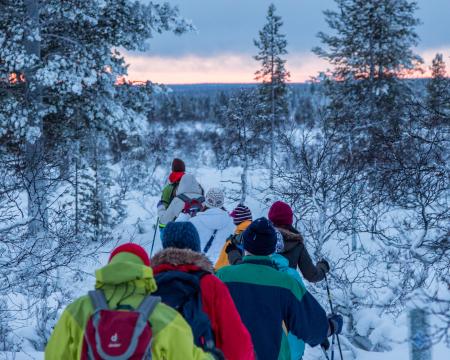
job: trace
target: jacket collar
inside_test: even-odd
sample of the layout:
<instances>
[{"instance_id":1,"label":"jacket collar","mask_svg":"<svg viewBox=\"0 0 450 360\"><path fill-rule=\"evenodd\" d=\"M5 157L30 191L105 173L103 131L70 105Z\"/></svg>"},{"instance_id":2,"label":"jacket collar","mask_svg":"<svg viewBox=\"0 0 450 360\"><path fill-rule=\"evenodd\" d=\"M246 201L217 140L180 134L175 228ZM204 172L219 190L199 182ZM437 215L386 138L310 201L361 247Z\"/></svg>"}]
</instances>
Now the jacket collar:
<instances>
[{"instance_id":1,"label":"jacket collar","mask_svg":"<svg viewBox=\"0 0 450 360\"><path fill-rule=\"evenodd\" d=\"M261 256L251 255L247 255L243 257L243 262L249 264L263 265L273 267L275 267L274 261L272 260L271 256Z\"/></svg>"},{"instance_id":2,"label":"jacket collar","mask_svg":"<svg viewBox=\"0 0 450 360\"><path fill-rule=\"evenodd\" d=\"M186 249L168 248L159 252L153 257L151 262L154 269L155 274L165 271L176 270L187 272L192 272L202 270L210 273L214 272L213 264L211 262L206 256L201 253Z\"/></svg>"},{"instance_id":3,"label":"jacket collar","mask_svg":"<svg viewBox=\"0 0 450 360\"><path fill-rule=\"evenodd\" d=\"M299 242L303 243L303 239L301 235L295 228L291 227L287 229L282 227L276 227L276 229L282 234L284 242L293 242L297 243Z\"/></svg>"}]
</instances>

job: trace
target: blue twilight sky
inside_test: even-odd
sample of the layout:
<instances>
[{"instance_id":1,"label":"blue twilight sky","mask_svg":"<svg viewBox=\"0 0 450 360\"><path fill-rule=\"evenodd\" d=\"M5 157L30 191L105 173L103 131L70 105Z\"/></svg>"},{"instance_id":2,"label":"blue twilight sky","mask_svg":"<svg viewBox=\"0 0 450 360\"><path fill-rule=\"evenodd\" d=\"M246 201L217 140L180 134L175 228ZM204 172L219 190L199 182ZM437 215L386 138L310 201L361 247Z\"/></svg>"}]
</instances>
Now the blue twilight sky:
<instances>
[{"instance_id":1,"label":"blue twilight sky","mask_svg":"<svg viewBox=\"0 0 450 360\"><path fill-rule=\"evenodd\" d=\"M198 31L178 37L172 34L157 35L150 43L150 50L146 53L135 53L126 55L130 64L129 73L131 79L149 80L165 83L240 82L252 82L254 72L258 65L252 58L256 51L253 42L264 23L267 9L270 3L274 2L284 22L283 31L287 36L289 53L287 66L291 73L291 81L305 81L327 67L327 63L319 59L311 52L311 48L320 44L316 36L319 31L328 31L322 11L335 7L334 0L167 0L173 5L178 5L181 15L191 20ZM419 9L416 16L423 22L417 29L420 39L420 43L416 50L428 64L436 52L443 52L448 64L450 58L450 0L418 0Z\"/></svg>"}]
</instances>

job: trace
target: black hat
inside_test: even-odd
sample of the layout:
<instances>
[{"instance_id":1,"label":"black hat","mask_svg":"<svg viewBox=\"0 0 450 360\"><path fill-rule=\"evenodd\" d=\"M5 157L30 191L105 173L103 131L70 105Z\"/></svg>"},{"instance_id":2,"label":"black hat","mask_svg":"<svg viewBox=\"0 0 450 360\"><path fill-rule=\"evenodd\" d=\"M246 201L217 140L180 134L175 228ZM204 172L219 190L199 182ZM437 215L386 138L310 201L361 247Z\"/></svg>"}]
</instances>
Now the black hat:
<instances>
[{"instance_id":1,"label":"black hat","mask_svg":"<svg viewBox=\"0 0 450 360\"><path fill-rule=\"evenodd\" d=\"M277 240L276 232L272 224L268 219L262 217L252 222L249 226L243 233L242 238L243 236L244 249L254 255L258 255L265 256L269 255L275 252Z\"/></svg>"}]
</instances>

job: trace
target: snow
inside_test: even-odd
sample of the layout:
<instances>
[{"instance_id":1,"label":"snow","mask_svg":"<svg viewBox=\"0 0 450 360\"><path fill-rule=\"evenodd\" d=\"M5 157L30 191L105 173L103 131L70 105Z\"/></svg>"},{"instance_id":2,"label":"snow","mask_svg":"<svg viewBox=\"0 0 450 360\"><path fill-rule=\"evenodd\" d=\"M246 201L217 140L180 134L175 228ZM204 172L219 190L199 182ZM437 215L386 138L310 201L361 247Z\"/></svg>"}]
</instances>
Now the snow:
<instances>
[{"instance_id":1,"label":"snow","mask_svg":"<svg viewBox=\"0 0 450 360\"><path fill-rule=\"evenodd\" d=\"M79 261L78 266L84 270L81 278L75 279L72 274L61 274L60 283L71 283L71 297L75 298L84 294L89 289L93 288L95 281L93 276L95 269L106 263L110 252L118 244L130 241L136 242L150 251L156 222L156 205L160 197L145 195L139 191L133 191L128 194L126 203L127 217L114 231L115 236L114 240L100 249L96 258L92 260ZM383 352L365 351L353 347L351 352L344 353L344 358L348 359L355 355L357 360L400 360L409 358L409 349L405 339L407 339L407 314L402 314L396 318L386 314L380 316L380 311L375 308L358 310L354 314L355 328L359 335L368 337L374 346L392 347L392 350ZM227 200L225 204L226 209L230 210L237 205L237 201L233 199L239 189L238 183L242 169L238 167L231 167L221 171L208 167L189 168L206 190L211 187L220 187L224 189ZM269 171L262 169L256 169L249 172L250 193L247 204L251 209L254 217L267 216L268 204L273 201L273 197L259 190L264 188L268 182ZM34 351L30 343L26 339L23 343L23 352L16 354L15 359L43 359L43 353ZM441 343L433 347L434 360L450 359L450 349ZM31 339L35 337L33 321L21 325L21 329L15 333L22 338ZM320 348L307 348L304 360L324 359ZM389 303L394 295L390 289L380 289L380 304ZM354 285L351 291L358 296L363 297L371 290L362 286ZM213 243L211 253L218 254L223 244L218 243ZM157 230L154 253L162 248ZM9 359L14 357L12 353L0 353L0 358ZM339 252L339 245L330 245L329 252ZM157 176L165 176L167 172L164 168L156 171ZM328 305L323 297L322 303L326 309ZM339 293L336 288L334 295L340 297ZM345 338L342 334L342 342L346 343ZM16 299L16 303L24 299Z\"/></svg>"}]
</instances>

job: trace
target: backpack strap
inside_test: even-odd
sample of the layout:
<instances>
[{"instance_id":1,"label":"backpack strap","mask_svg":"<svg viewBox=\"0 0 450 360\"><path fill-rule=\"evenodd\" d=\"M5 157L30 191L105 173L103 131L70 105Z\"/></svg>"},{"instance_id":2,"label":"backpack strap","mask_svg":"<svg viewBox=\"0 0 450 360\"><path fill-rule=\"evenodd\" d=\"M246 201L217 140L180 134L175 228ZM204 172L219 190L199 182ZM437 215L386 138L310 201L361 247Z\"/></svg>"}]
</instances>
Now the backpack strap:
<instances>
[{"instance_id":1,"label":"backpack strap","mask_svg":"<svg viewBox=\"0 0 450 360\"><path fill-rule=\"evenodd\" d=\"M205 246L203 250L203 254L204 253L206 254L210 248L213 242L218 231L218 229L215 229L213 232L212 236L210 238Z\"/></svg>"},{"instance_id":2,"label":"backpack strap","mask_svg":"<svg viewBox=\"0 0 450 360\"><path fill-rule=\"evenodd\" d=\"M196 198L197 201L201 203L204 203L206 200L204 196L199 196L201 197Z\"/></svg>"},{"instance_id":3,"label":"backpack strap","mask_svg":"<svg viewBox=\"0 0 450 360\"><path fill-rule=\"evenodd\" d=\"M186 203L187 202L189 202L193 200L191 199L186 195L184 194L180 194L176 196L181 200Z\"/></svg>"},{"instance_id":4,"label":"backpack strap","mask_svg":"<svg viewBox=\"0 0 450 360\"><path fill-rule=\"evenodd\" d=\"M161 301L161 297L153 296L148 296L144 298L144 299L136 310L146 319L148 319L153 312L156 307Z\"/></svg>"},{"instance_id":5,"label":"backpack strap","mask_svg":"<svg viewBox=\"0 0 450 360\"><path fill-rule=\"evenodd\" d=\"M94 308L94 311L103 310L108 310L109 308L104 294L102 290L96 289L98 290L89 291L88 294Z\"/></svg>"}]
</instances>

